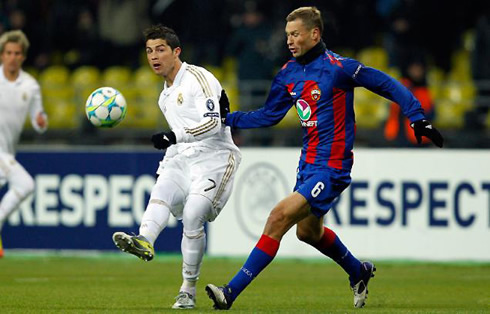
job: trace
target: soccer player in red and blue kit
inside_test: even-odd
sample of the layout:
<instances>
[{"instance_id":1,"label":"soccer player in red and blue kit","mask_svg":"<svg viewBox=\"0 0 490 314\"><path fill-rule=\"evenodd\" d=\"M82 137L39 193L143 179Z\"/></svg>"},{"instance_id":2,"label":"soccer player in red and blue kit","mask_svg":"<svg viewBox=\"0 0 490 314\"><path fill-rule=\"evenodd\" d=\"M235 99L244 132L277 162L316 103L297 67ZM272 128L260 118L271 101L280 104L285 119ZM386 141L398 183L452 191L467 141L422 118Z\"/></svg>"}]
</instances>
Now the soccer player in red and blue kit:
<instances>
[{"instance_id":1,"label":"soccer player in red and blue kit","mask_svg":"<svg viewBox=\"0 0 490 314\"><path fill-rule=\"evenodd\" d=\"M397 81L382 72L364 65L355 60L342 57L328 50L321 39L323 24L320 11L314 7L301 7L288 14L286 28L287 44L293 58L287 62L275 77L265 106L255 111L226 113L227 108L223 109L222 117L227 125L237 128L255 128L275 125L285 116L291 106L295 105L303 130L303 145L294 192L278 203L270 213L263 234L241 269L229 283L220 287L208 283L206 290L216 309L229 309L238 296L251 282L275 257L282 237L296 223L298 239L314 247L340 265L349 276L350 285L354 295L354 307L359 308L364 306L368 291L367 286L376 269L371 262L361 262L350 252L333 231L323 225L323 217L332 206L333 202L351 182L350 174L353 162L353 145L355 133L355 121L353 103L353 88L362 86L399 104L404 114L410 119L416 137L420 143L422 136L426 136L441 148L444 141L440 133L426 120L420 104L410 91Z\"/></svg>"}]
</instances>

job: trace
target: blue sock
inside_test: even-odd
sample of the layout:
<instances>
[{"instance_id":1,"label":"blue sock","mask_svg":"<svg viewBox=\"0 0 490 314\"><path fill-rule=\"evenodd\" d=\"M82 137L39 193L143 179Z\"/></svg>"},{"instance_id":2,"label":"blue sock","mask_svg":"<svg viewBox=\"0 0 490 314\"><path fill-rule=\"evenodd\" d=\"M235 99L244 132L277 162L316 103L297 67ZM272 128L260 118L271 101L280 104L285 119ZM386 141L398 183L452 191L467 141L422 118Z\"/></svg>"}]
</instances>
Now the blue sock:
<instances>
[{"instance_id":1,"label":"blue sock","mask_svg":"<svg viewBox=\"0 0 490 314\"><path fill-rule=\"evenodd\" d=\"M324 234L321 240L314 247L316 248L325 255L331 258L340 265L349 276L350 283L353 285L360 279L361 262L355 257L351 253L341 241L340 239L331 229L324 227Z\"/></svg>"},{"instance_id":2,"label":"blue sock","mask_svg":"<svg viewBox=\"0 0 490 314\"><path fill-rule=\"evenodd\" d=\"M240 270L228 284L231 289L231 293L232 301L236 299L238 296L251 282L274 258L279 248L279 241L271 238L263 234L259 241Z\"/></svg>"}]
</instances>

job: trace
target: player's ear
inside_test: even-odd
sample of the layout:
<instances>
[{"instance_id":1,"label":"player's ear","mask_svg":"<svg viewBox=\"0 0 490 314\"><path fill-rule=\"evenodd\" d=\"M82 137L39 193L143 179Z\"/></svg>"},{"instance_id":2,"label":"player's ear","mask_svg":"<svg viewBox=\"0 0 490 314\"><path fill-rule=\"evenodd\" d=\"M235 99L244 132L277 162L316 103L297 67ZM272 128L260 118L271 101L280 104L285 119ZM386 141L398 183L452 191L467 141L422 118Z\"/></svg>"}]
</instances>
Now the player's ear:
<instances>
[{"instance_id":1,"label":"player's ear","mask_svg":"<svg viewBox=\"0 0 490 314\"><path fill-rule=\"evenodd\" d=\"M176 47L173 51L174 56L179 57L181 52L181 48L180 47Z\"/></svg>"},{"instance_id":2,"label":"player's ear","mask_svg":"<svg viewBox=\"0 0 490 314\"><path fill-rule=\"evenodd\" d=\"M315 40L315 41L320 39L321 38L321 34L319 28L316 27L312 29L311 35L313 40Z\"/></svg>"}]
</instances>

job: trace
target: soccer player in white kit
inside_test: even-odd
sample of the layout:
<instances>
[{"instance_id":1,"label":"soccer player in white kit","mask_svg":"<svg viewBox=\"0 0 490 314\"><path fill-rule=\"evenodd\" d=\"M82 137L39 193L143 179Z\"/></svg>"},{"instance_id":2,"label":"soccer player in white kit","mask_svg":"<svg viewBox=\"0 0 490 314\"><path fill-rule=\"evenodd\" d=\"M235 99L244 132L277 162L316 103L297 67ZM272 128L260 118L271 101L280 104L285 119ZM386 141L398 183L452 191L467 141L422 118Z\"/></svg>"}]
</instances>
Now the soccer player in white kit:
<instances>
[{"instance_id":1,"label":"soccer player in white kit","mask_svg":"<svg viewBox=\"0 0 490 314\"><path fill-rule=\"evenodd\" d=\"M28 113L33 127L39 134L47 130L47 116L43 110L40 86L32 76L22 70L22 65L26 57L29 46L29 42L23 31L15 30L4 33L0 38L0 53L1 57L0 74L0 188L8 182L8 190L0 202L0 231L4 222L13 211L17 209L21 202L34 191L34 180L29 174L15 159L15 150ZM0 239L0 257L4 256Z\"/></svg>"},{"instance_id":2,"label":"soccer player in white kit","mask_svg":"<svg viewBox=\"0 0 490 314\"><path fill-rule=\"evenodd\" d=\"M191 309L195 307L196 287L206 243L204 223L213 221L218 215L231 194L234 176L241 159L239 150L232 140L230 128L221 123L219 102L228 100L218 80L204 68L188 64L180 60L181 46L177 35L172 29L159 25L148 28L145 32L147 60L154 72L165 79L164 89L161 93L158 103L172 131L159 133L152 136L153 145L158 149L166 149L166 153L157 171L159 175L153 189L137 235L131 236L123 232L114 233L113 240L117 247L146 261L152 260L154 253L153 245L160 232L166 227L171 214L183 221L183 235L181 245L183 260L182 275L184 279L172 309Z\"/></svg>"}]
</instances>

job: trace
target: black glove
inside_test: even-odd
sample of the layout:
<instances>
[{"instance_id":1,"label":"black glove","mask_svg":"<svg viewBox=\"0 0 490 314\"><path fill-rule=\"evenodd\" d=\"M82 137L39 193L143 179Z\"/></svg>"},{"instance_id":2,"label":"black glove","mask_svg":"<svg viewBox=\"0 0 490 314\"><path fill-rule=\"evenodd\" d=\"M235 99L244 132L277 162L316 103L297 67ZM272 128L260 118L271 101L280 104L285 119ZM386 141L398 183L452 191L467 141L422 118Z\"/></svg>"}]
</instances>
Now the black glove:
<instances>
[{"instance_id":1,"label":"black glove","mask_svg":"<svg viewBox=\"0 0 490 314\"><path fill-rule=\"evenodd\" d=\"M152 141L155 148L158 149L162 150L167 148L171 145L176 143L176 137L174 132L170 131L168 132L163 132L152 135L151 140Z\"/></svg>"},{"instance_id":2,"label":"black glove","mask_svg":"<svg viewBox=\"0 0 490 314\"><path fill-rule=\"evenodd\" d=\"M433 126L428 120L423 119L414 122L409 125L414 129L414 134L417 140L418 144L421 144L422 140L422 136L429 138L436 146L441 147L443 146L443 138L439 131L435 128Z\"/></svg>"},{"instance_id":3,"label":"black glove","mask_svg":"<svg viewBox=\"0 0 490 314\"><path fill-rule=\"evenodd\" d=\"M225 123L226 119L227 116L230 111L230 105L229 100L226 93L224 89L223 89L221 93L221 96L219 101L220 107L220 114L222 123Z\"/></svg>"}]
</instances>

